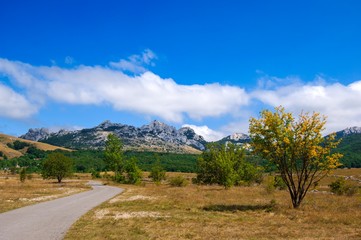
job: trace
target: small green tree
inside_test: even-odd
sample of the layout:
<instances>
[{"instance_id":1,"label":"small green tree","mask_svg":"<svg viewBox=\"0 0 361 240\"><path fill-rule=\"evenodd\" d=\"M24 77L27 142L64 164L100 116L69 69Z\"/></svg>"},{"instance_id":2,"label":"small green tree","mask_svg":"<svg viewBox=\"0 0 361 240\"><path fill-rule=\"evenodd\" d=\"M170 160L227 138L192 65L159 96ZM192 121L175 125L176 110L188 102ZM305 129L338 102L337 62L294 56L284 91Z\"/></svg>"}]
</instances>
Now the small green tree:
<instances>
[{"instance_id":1,"label":"small green tree","mask_svg":"<svg viewBox=\"0 0 361 240\"><path fill-rule=\"evenodd\" d=\"M45 159L43 163L42 176L45 179L53 179L53 178L57 179L58 183L62 183L61 182L63 178L71 176L73 168L73 163L71 159L58 152L56 152L48 155L46 159Z\"/></svg>"},{"instance_id":2,"label":"small green tree","mask_svg":"<svg viewBox=\"0 0 361 240\"><path fill-rule=\"evenodd\" d=\"M123 148L123 145L121 141L117 136L113 134L109 134L106 141L105 145L104 158L104 162L105 162L108 169L109 170L114 171L114 180L120 182L124 181L124 176L123 176L125 165L122 148Z\"/></svg>"},{"instance_id":3,"label":"small green tree","mask_svg":"<svg viewBox=\"0 0 361 240\"><path fill-rule=\"evenodd\" d=\"M153 179L154 182L159 183L163 180L165 180L166 176L166 172L165 171L160 163L160 161L158 157L156 161L154 164L151 169L151 171L149 177Z\"/></svg>"},{"instance_id":4,"label":"small green tree","mask_svg":"<svg viewBox=\"0 0 361 240\"><path fill-rule=\"evenodd\" d=\"M140 168L139 168L137 164L137 160L134 156L127 161L125 168L125 170L127 177L126 182L132 184L139 184L141 181L142 176L142 172Z\"/></svg>"},{"instance_id":5,"label":"small green tree","mask_svg":"<svg viewBox=\"0 0 361 240\"><path fill-rule=\"evenodd\" d=\"M26 168L23 167L23 169L22 167L19 173L19 178L21 182L25 182L26 178Z\"/></svg>"},{"instance_id":6,"label":"small green tree","mask_svg":"<svg viewBox=\"0 0 361 240\"><path fill-rule=\"evenodd\" d=\"M223 186L227 189L234 185L238 185L244 183L244 182L248 183L254 181L260 169L258 169L250 163L246 162L245 157L244 150L240 147L230 143L226 145L223 145L214 143L207 146L207 150L203 152L197 163L197 182L207 184L218 184Z\"/></svg>"},{"instance_id":7,"label":"small green tree","mask_svg":"<svg viewBox=\"0 0 361 240\"><path fill-rule=\"evenodd\" d=\"M252 141L251 143L253 151L274 164L277 168L283 181L287 186L292 202L294 208L298 208L310 187L316 184L332 170L336 168L340 165L339 160L343 155L330 152L335 148L339 142L335 140L335 135L331 135L325 138L322 135L326 121L318 113L308 114L300 114L298 122L291 113L287 113L283 107L279 107L273 112L267 110L262 111L259 119L251 118L249 131Z\"/></svg>"}]
</instances>

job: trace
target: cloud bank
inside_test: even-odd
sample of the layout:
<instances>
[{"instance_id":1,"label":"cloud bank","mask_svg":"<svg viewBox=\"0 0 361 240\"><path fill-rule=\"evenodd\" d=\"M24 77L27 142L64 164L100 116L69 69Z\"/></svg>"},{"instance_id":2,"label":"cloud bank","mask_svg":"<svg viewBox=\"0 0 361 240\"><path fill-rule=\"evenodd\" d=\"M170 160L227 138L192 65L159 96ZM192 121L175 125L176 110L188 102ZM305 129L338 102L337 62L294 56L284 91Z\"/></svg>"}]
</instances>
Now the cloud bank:
<instances>
[{"instance_id":1,"label":"cloud bank","mask_svg":"<svg viewBox=\"0 0 361 240\"><path fill-rule=\"evenodd\" d=\"M291 111L297 114L304 112L319 112L327 117L327 132L337 131L352 126L361 126L361 107L360 103L361 97L361 81L357 81L348 85L344 85L339 83L327 84L326 83L292 84L271 90L258 90L251 93L251 98L259 101L270 106L277 106L281 105L285 107L287 111Z\"/></svg>"},{"instance_id":2,"label":"cloud bank","mask_svg":"<svg viewBox=\"0 0 361 240\"><path fill-rule=\"evenodd\" d=\"M264 76L259 79L257 90L247 91L239 86L222 85L218 83L185 85L177 84L172 78L163 78L148 70L146 66L153 66L157 57L151 50L147 49L141 55L133 55L118 62L110 62L108 66L88 66L82 65L63 68L56 66L34 66L30 64L0 58L0 116L9 118L20 119L32 117L44 106L49 102L53 102L77 105L111 106L118 111L130 111L176 123L184 124L186 120L192 119L200 122L205 118L229 115L230 123L226 123L218 132L203 126L189 125L208 140L216 140L224 136L225 132L230 133L230 128L235 129L234 132L247 131L248 119L252 116L256 117L259 111L265 108L271 109L276 106L283 105L287 110L295 113L316 111L328 117L327 132L336 131L352 126L361 126L361 81L356 81L348 85L335 82L330 83L318 75L313 82L304 83L300 78L292 76L283 78ZM247 113L241 118L234 113Z\"/></svg>"},{"instance_id":3,"label":"cloud bank","mask_svg":"<svg viewBox=\"0 0 361 240\"><path fill-rule=\"evenodd\" d=\"M115 109L121 111L126 110L161 118L168 121L182 123L185 117L199 120L205 117L215 117L227 114L248 104L249 98L244 89L235 86L221 85L217 83L202 85L179 85L172 79L165 79L149 71L133 76L128 75L120 70L102 66L86 66L82 65L75 68L62 68L55 66L33 66L29 64L4 59L0 59L0 74L10 80L14 86L22 89L26 93L24 96L16 95L18 101L23 100L23 104L11 110L7 107L3 106L0 111L6 110L6 116L11 117L22 111L22 105L28 104L32 110L27 115L35 113L38 107L49 101L71 104L96 105L110 105ZM141 56L129 58L149 64L154 57L150 52L146 52ZM12 89L7 88L7 93Z\"/></svg>"},{"instance_id":4,"label":"cloud bank","mask_svg":"<svg viewBox=\"0 0 361 240\"><path fill-rule=\"evenodd\" d=\"M20 119L27 118L31 116L37 112L37 107L33 105L24 97L6 86L5 86L0 83L0 116L4 117L8 117L16 119Z\"/></svg>"}]
</instances>

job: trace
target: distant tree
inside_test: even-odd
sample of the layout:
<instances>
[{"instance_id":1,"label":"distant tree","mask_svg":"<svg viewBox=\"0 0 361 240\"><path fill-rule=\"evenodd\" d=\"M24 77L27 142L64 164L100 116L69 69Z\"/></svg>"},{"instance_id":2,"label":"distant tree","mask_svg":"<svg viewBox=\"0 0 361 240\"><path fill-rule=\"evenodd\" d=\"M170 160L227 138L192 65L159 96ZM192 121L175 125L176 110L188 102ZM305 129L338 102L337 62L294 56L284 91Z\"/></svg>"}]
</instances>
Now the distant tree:
<instances>
[{"instance_id":1,"label":"distant tree","mask_svg":"<svg viewBox=\"0 0 361 240\"><path fill-rule=\"evenodd\" d=\"M121 141L117 136L113 134L109 134L107 138L107 140L105 144L104 161L105 162L108 169L109 170L114 171L114 179L119 182L124 181L124 177L123 174L125 169L125 163L122 149L123 145Z\"/></svg>"},{"instance_id":2,"label":"distant tree","mask_svg":"<svg viewBox=\"0 0 361 240\"><path fill-rule=\"evenodd\" d=\"M244 183L248 183L252 181L256 180L256 176L260 176L259 171L256 167L249 163L245 161L245 155L244 150L239 146L230 143L226 145L219 144L213 143L215 144L209 144L206 149L198 159L197 182L207 184L218 184L223 186L227 189L234 185L238 185Z\"/></svg>"},{"instance_id":3,"label":"distant tree","mask_svg":"<svg viewBox=\"0 0 361 240\"><path fill-rule=\"evenodd\" d=\"M30 146L30 144L29 143L17 140L16 140L12 143L8 143L7 146L15 150L20 150L28 146Z\"/></svg>"},{"instance_id":4,"label":"distant tree","mask_svg":"<svg viewBox=\"0 0 361 240\"><path fill-rule=\"evenodd\" d=\"M154 182L159 183L166 178L166 173L161 164L159 158L157 158L151 169L151 171L149 177L153 179Z\"/></svg>"},{"instance_id":5,"label":"distant tree","mask_svg":"<svg viewBox=\"0 0 361 240\"><path fill-rule=\"evenodd\" d=\"M73 163L71 159L58 152L54 152L54 153L49 154L43 163L42 176L45 179L50 179L54 178L57 179L58 183L62 183L61 182L63 178L71 176L73 168Z\"/></svg>"},{"instance_id":6,"label":"distant tree","mask_svg":"<svg viewBox=\"0 0 361 240\"><path fill-rule=\"evenodd\" d=\"M297 122L291 113L287 113L283 107L277 107L274 112L266 110L262 111L259 119L251 118L249 130L252 141L251 143L253 151L272 163L276 165L282 179L287 186L292 202L294 208L298 208L310 187L318 182L329 173L331 169L335 169L340 165L339 160L342 156L340 153L330 153L337 145L339 141L335 141L335 134L325 138L321 135L326 122L324 118L320 117L319 113L307 114L301 113Z\"/></svg>"}]
</instances>

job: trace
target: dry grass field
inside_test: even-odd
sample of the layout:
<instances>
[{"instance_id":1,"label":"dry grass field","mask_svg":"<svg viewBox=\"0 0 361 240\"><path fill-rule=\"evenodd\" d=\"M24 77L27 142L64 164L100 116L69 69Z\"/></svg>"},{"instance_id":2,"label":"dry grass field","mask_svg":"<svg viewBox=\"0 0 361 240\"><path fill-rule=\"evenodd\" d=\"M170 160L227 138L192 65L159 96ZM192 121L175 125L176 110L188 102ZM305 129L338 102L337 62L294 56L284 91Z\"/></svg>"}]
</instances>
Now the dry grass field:
<instances>
[{"instance_id":1,"label":"dry grass field","mask_svg":"<svg viewBox=\"0 0 361 240\"><path fill-rule=\"evenodd\" d=\"M72 179L65 179L60 185L54 180L43 180L39 175L33 174L31 179L28 179L22 184L19 179L19 175L11 175L0 172L0 213L13 209L49 200L69 195L90 189L86 184L90 178L89 175L78 175Z\"/></svg>"},{"instance_id":2,"label":"dry grass field","mask_svg":"<svg viewBox=\"0 0 361 240\"><path fill-rule=\"evenodd\" d=\"M226 190L218 186L201 186L189 184L185 187L172 187L166 184L157 185L148 182L140 186L120 185L127 190L122 194L96 208L85 215L72 226L65 239L224 239L361 239L361 193L351 196L339 196L330 194L327 185L336 178L331 175L318 186L318 191L309 192L300 208L292 209L288 192L279 190L269 193L264 186L236 187ZM356 179L361 179L361 169L352 169L348 170L337 170L332 174L340 176L351 175ZM361 185L356 180L354 184ZM188 178L192 176L188 174Z\"/></svg>"}]
</instances>

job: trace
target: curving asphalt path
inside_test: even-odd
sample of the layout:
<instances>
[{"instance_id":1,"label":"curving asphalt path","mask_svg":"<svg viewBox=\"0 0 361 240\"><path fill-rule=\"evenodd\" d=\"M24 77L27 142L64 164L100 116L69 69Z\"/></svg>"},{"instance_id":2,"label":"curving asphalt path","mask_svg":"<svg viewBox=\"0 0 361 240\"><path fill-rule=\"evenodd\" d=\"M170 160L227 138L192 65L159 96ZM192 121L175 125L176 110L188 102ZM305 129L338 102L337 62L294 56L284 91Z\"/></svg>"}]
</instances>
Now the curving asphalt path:
<instances>
[{"instance_id":1,"label":"curving asphalt path","mask_svg":"<svg viewBox=\"0 0 361 240\"><path fill-rule=\"evenodd\" d=\"M62 239L72 224L84 214L96 206L122 192L123 189L115 187L102 185L98 182L91 182L89 183L93 188L93 190L88 191L62 198L25 207L0 214L0 240L21 240L25 239L30 240L55 240Z\"/></svg>"}]
</instances>

